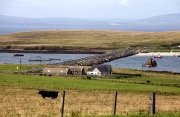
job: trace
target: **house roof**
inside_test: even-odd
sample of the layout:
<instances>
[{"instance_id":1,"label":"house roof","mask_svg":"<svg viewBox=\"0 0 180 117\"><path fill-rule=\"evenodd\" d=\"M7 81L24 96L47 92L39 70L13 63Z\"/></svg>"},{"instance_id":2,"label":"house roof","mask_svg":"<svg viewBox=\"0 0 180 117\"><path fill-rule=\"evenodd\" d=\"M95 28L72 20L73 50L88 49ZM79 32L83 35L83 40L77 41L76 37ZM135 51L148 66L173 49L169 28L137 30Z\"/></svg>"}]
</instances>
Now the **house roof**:
<instances>
[{"instance_id":1,"label":"house roof","mask_svg":"<svg viewBox=\"0 0 180 117\"><path fill-rule=\"evenodd\" d=\"M106 68L108 71L109 73L111 70L111 65L105 64L101 64L99 65L92 65L92 68L105 67L106 67ZM94 69L93 68L93 70L94 70Z\"/></svg>"},{"instance_id":2,"label":"house roof","mask_svg":"<svg viewBox=\"0 0 180 117\"><path fill-rule=\"evenodd\" d=\"M91 72L92 71L96 68L88 68L87 71Z\"/></svg>"},{"instance_id":3,"label":"house roof","mask_svg":"<svg viewBox=\"0 0 180 117\"><path fill-rule=\"evenodd\" d=\"M90 69L89 67L87 71L90 72L91 72L96 68L101 72L110 72L111 70L111 65L103 64L101 65L92 65L92 67Z\"/></svg>"},{"instance_id":4,"label":"house roof","mask_svg":"<svg viewBox=\"0 0 180 117\"><path fill-rule=\"evenodd\" d=\"M72 71L83 71L84 67L70 67L68 68Z\"/></svg>"},{"instance_id":5,"label":"house roof","mask_svg":"<svg viewBox=\"0 0 180 117\"><path fill-rule=\"evenodd\" d=\"M70 68L45 68L44 67L43 72L56 73L67 73L69 69Z\"/></svg>"},{"instance_id":6,"label":"house roof","mask_svg":"<svg viewBox=\"0 0 180 117\"><path fill-rule=\"evenodd\" d=\"M96 68L101 72L108 72L108 70L105 66L101 66Z\"/></svg>"}]
</instances>

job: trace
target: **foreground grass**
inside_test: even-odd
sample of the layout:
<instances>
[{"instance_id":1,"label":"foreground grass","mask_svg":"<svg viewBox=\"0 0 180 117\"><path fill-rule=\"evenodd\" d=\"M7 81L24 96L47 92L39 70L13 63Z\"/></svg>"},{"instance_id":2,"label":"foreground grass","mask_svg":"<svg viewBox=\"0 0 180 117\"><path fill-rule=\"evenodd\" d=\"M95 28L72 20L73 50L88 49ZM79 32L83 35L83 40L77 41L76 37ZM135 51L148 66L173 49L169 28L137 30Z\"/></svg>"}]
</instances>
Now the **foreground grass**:
<instances>
[{"instance_id":1,"label":"foreground grass","mask_svg":"<svg viewBox=\"0 0 180 117\"><path fill-rule=\"evenodd\" d=\"M17 46L58 46L64 48L93 48L120 49L124 49L128 47L147 47L151 49L153 51L166 51L170 52L170 51L173 47L173 51L179 51L178 46L180 45L179 40L180 42L180 36L179 38L180 33L179 31L175 32L158 32L154 33L146 32L131 32L115 31L111 31L105 30L107 31L95 30L73 30L65 31L55 30L53 31L39 31L23 32L10 34L2 35L0 37L0 46L12 46L10 47ZM51 41L48 40L50 39Z\"/></svg>"},{"instance_id":2,"label":"foreground grass","mask_svg":"<svg viewBox=\"0 0 180 117\"><path fill-rule=\"evenodd\" d=\"M48 116L49 117L58 117L60 108L60 93L57 99L51 99L47 98L43 99L40 95L37 94L38 90L28 89L23 89L16 87L11 88L9 87L1 87L0 92L0 97L1 109L0 116L11 117L11 116L16 117L23 117L27 116L40 117ZM113 102L113 92L101 91L94 91L92 92L86 91L66 90L65 103L65 108L64 112L65 116L76 117L85 116L90 117L105 116L109 115L109 117L113 117L111 113ZM116 115L120 117L131 116L150 116L148 113L148 94L139 94L127 92L121 93L118 92L117 108ZM156 115L164 117L165 115L168 117L175 116L179 117L179 111L180 97L172 95L171 96L157 95L156 98L157 98L156 109L157 114Z\"/></svg>"},{"instance_id":3,"label":"foreground grass","mask_svg":"<svg viewBox=\"0 0 180 117\"><path fill-rule=\"evenodd\" d=\"M8 65L0 65L0 66L7 67L6 72L2 72L5 70L1 67L0 68L1 73L0 76L0 104L1 102L0 111L1 109L0 116L12 117L23 117L25 116L42 117L46 116L51 117L55 117L59 116L61 95L61 91L66 91L65 104L65 116L78 117L78 116L95 117L103 117L107 116L109 117L113 117L111 114L114 96L114 92L118 90L117 111L117 117L134 116L150 116L148 113L148 96L150 92L156 92L156 110L157 114L153 116L162 117L169 117L173 116L177 117L180 116L179 110L180 108L180 90L179 85L174 84L180 84L180 75L169 74L148 72L144 72L142 77L137 75L141 72L137 70L125 69L113 69L113 72L119 75L126 75L131 77L123 78L93 78L90 80L86 79L86 77L58 76L49 76L29 75L7 74L18 70L9 67ZM44 99L36 93L40 90L48 90L59 91L59 95L57 99L53 99L47 98ZM30 68L36 67L32 65L23 65L22 71L26 70ZM150 79L150 83L145 82Z\"/></svg>"},{"instance_id":4,"label":"foreground grass","mask_svg":"<svg viewBox=\"0 0 180 117\"><path fill-rule=\"evenodd\" d=\"M39 90L29 89L23 89L19 87L8 87L4 86L0 88L0 97L1 109L0 116L9 117L30 117L58 117L60 109L60 102L61 98L60 93L57 99L53 99L47 98L43 99L40 95L37 94ZM113 117L111 114L112 109L114 92L103 91L84 91L70 90L66 90L65 103L65 109L64 111L65 117L77 117L84 116L89 117L106 116ZM117 105L116 116L122 117L129 116L150 116L148 113L148 94L141 94L126 92L118 92ZM156 111L158 116L165 116L169 117L174 116L179 116L180 100L180 96L170 95L156 95ZM60 92L63 90L59 90Z\"/></svg>"}]
</instances>

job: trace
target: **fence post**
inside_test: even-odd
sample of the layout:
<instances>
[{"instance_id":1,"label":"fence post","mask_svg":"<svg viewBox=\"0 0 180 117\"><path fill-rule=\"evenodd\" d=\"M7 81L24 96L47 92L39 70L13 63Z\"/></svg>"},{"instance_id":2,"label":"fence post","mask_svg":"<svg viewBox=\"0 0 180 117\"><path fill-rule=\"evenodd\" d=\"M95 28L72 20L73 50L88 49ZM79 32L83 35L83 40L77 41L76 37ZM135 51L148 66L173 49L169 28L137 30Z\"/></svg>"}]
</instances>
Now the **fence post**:
<instances>
[{"instance_id":1,"label":"fence post","mask_svg":"<svg viewBox=\"0 0 180 117\"><path fill-rule=\"evenodd\" d=\"M116 90L114 97L114 102L112 111L112 115L115 115L116 114L116 110L117 98L117 92Z\"/></svg>"},{"instance_id":2,"label":"fence post","mask_svg":"<svg viewBox=\"0 0 180 117\"><path fill-rule=\"evenodd\" d=\"M150 93L149 96L149 114L151 115L155 114L155 93L153 92L154 93Z\"/></svg>"},{"instance_id":3,"label":"fence post","mask_svg":"<svg viewBox=\"0 0 180 117\"><path fill-rule=\"evenodd\" d=\"M60 111L60 117L63 117L64 111L64 105L65 95L65 91L63 91L61 96L61 100Z\"/></svg>"}]
</instances>

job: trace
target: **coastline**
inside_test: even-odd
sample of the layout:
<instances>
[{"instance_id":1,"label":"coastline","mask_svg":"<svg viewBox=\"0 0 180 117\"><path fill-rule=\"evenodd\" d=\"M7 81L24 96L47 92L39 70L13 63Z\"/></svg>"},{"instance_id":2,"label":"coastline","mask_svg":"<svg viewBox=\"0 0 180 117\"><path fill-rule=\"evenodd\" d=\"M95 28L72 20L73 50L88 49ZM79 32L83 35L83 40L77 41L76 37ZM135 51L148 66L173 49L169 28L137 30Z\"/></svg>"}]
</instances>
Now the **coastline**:
<instances>
[{"instance_id":1,"label":"coastline","mask_svg":"<svg viewBox=\"0 0 180 117\"><path fill-rule=\"evenodd\" d=\"M112 50L94 50L96 49L90 50L85 50L81 49L83 50L77 49L72 50L74 49L71 50L28 50L14 49L5 49L7 50L3 49L5 50L0 50L0 53L36 53L51 54L104 54L111 51Z\"/></svg>"},{"instance_id":2,"label":"coastline","mask_svg":"<svg viewBox=\"0 0 180 117\"><path fill-rule=\"evenodd\" d=\"M0 53L36 53L51 54L104 54L106 53L113 52L113 50L109 50L97 49L79 49L63 50L29 50L13 49L0 49ZM141 53L141 52L135 55L136 56L155 56L153 55L157 56L155 55L168 56L173 56L175 57L179 55L180 57L180 52L157 52Z\"/></svg>"},{"instance_id":3,"label":"coastline","mask_svg":"<svg viewBox=\"0 0 180 117\"><path fill-rule=\"evenodd\" d=\"M175 56L180 55L180 52L151 52L147 53L139 53L135 55L138 56L152 56L156 55L167 56Z\"/></svg>"}]
</instances>

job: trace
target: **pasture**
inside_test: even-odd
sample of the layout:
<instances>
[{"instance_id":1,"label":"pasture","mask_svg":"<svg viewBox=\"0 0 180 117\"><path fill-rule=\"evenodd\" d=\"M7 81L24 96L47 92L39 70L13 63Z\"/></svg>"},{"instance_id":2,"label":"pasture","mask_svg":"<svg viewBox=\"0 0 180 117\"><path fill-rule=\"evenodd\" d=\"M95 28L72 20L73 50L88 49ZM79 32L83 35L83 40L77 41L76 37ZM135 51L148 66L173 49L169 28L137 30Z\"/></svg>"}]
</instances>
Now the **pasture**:
<instances>
[{"instance_id":1,"label":"pasture","mask_svg":"<svg viewBox=\"0 0 180 117\"><path fill-rule=\"evenodd\" d=\"M107 49L111 50L118 49L125 49L128 47L140 47L138 48L146 47L151 49L151 51L165 51L170 52L172 48L174 52L175 51L179 51L178 45L179 46L180 45L179 40L180 42L180 36L179 38L180 33L179 31L173 32L129 32L121 31L99 30L52 30L50 31L38 31L22 32L3 35L0 35L0 45L1 47L6 46L11 46L13 49L13 46L20 47L24 47L26 46L31 47L52 46L57 46L61 48L80 49L89 49L93 48L98 49Z\"/></svg>"},{"instance_id":2,"label":"pasture","mask_svg":"<svg viewBox=\"0 0 180 117\"><path fill-rule=\"evenodd\" d=\"M120 75L127 75L132 76L127 78L110 78L112 77L104 78L96 77L89 80L84 76L80 77L64 76L50 76L28 75L12 74L12 72L17 71L14 67L11 68L7 65L1 65L0 73L0 91L1 109L0 116L7 116L20 117L29 116L38 117L42 116L55 117L59 116L60 112L60 100L62 91L66 91L65 102L65 108L64 112L65 116L72 116L76 117L81 116L107 116L112 117L111 113L112 109L114 92L116 91L118 92L117 105L117 109L116 116L151 116L148 113L148 96L150 92L156 92L156 116L179 116L180 102L180 75L149 72L144 72L142 77L135 74L140 74L140 71L136 70L126 69L113 69L113 72ZM44 99L38 94L38 90L58 91L59 95L57 99L46 98ZM21 70L21 71L36 67L32 65L24 65ZM8 68L5 73L2 67L8 67ZM149 79L150 83L146 81Z\"/></svg>"}]
</instances>

